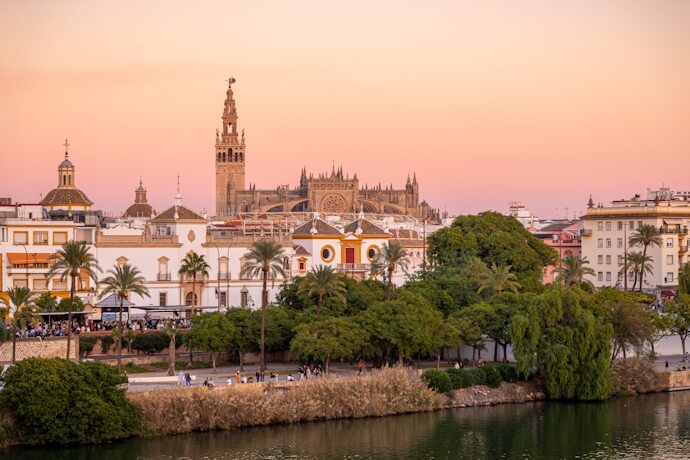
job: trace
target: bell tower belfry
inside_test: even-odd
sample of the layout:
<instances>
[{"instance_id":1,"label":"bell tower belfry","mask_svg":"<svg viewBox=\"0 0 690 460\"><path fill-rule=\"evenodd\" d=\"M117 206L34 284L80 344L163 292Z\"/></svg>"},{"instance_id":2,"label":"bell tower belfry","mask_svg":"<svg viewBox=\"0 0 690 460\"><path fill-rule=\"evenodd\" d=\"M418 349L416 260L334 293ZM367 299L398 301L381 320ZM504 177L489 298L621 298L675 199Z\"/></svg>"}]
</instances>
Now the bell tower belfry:
<instances>
[{"instance_id":1,"label":"bell tower belfry","mask_svg":"<svg viewBox=\"0 0 690 460\"><path fill-rule=\"evenodd\" d=\"M245 190L245 149L244 130L242 130L241 137L238 136L237 122L238 118L232 87L236 80L230 77L222 117L222 131L216 131L215 153L216 157L215 165L216 175L216 216L225 217L233 215L239 212L237 193Z\"/></svg>"}]
</instances>

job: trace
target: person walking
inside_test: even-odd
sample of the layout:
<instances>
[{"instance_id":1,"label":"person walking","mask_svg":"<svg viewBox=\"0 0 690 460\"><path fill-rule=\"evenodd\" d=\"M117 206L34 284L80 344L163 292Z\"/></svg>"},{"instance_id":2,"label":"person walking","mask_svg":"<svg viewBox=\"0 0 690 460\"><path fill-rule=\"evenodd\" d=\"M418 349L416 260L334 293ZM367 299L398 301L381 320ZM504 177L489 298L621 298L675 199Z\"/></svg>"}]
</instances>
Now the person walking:
<instances>
[{"instance_id":1,"label":"person walking","mask_svg":"<svg viewBox=\"0 0 690 460\"><path fill-rule=\"evenodd\" d=\"M181 371L179 371L178 375L177 386L181 387L182 386L184 385L185 379L184 373Z\"/></svg>"},{"instance_id":2,"label":"person walking","mask_svg":"<svg viewBox=\"0 0 690 460\"><path fill-rule=\"evenodd\" d=\"M190 387L191 387L192 383L192 379L190 373L188 372L186 372L184 376L185 380L185 386Z\"/></svg>"}]
</instances>

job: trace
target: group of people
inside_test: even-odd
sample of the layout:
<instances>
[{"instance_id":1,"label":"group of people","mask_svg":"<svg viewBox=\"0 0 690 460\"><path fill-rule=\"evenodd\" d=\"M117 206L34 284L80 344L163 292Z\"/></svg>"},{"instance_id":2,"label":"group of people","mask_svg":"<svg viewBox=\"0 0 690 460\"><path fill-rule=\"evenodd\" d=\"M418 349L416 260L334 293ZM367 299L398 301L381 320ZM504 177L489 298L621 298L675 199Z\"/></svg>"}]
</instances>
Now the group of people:
<instances>
[{"instance_id":1,"label":"group of people","mask_svg":"<svg viewBox=\"0 0 690 460\"><path fill-rule=\"evenodd\" d=\"M67 336L69 332L68 323L67 321L59 321L55 322L43 323L44 322L28 324L26 328L16 330L15 333L17 338L38 338L42 339L46 337L62 337ZM73 334L79 334L79 327L73 322L72 329Z\"/></svg>"},{"instance_id":2,"label":"group of people","mask_svg":"<svg viewBox=\"0 0 690 460\"><path fill-rule=\"evenodd\" d=\"M179 371L178 374L178 380L177 385L183 387L191 387L192 383L192 378L190 373L189 372L185 372ZM206 385L206 381L204 384Z\"/></svg>"}]
</instances>

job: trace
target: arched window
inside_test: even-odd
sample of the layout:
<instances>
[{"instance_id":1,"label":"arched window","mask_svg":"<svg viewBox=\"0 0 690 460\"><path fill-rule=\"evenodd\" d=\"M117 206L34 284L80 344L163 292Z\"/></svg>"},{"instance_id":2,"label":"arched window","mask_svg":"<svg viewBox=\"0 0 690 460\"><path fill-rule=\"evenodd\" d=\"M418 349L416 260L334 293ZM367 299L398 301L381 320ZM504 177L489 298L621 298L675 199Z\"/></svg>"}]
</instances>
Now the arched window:
<instances>
[{"instance_id":1,"label":"arched window","mask_svg":"<svg viewBox=\"0 0 690 460\"><path fill-rule=\"evenodd\" d=\"M232 148L229 148L228 151L227 161L230 162L234 161L233 160L232 153L233 155Z\"/></svg>"},{"instance_id":2,"label":"arched window","mask_svg":"<svg viewBox=\"0 0 690 460\"><path fill-rule=\"evenodd\" d=\"M245 161L243 159L243 152L240 152L239 155L239 161L241 162Z\"/></svg>"},{"instance_id":3,"label":"arched window","mask_svg":"<svg viewBox=\"0 0 690 460\"><path fill-rule=\"evenodd\" d=\"M192 306L197 304L197 298L196 294L195 294L191 292L191 291L186 294L185 299L185 305L188 306Z\"/></svg>"},{"instance_id":4,"label":"arched window","mask_svg":"<svg viewBox=\"0 0 690 460\"><path fill-rule=\"evenodd\" d=\"M248 305L248 289L247 291L246 287L243 287L241 291L241 302L240 302L242 307L247 307Z\"/></svg>"},{"instance_id":5,"label":"arched window","mask_svg":"<svg viewBox=\"0 0 690 460\"><path fill-rule=\"evenodd\" d=\"M235 162L238 162L238 154L236 151L235 154L234 158Z\"/></svg>"}]
</instances>

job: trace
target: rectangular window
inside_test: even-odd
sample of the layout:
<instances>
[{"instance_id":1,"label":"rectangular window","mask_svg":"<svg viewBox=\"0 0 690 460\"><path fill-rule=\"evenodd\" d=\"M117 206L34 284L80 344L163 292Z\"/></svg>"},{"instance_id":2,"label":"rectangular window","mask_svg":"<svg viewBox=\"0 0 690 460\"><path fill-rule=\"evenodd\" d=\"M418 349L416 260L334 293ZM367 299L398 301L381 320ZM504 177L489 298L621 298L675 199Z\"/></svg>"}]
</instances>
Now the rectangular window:
<instances>
[{"instance_id":1,"label":"rectangular window","mask_svg":"<svg viewBox=\"0 0 690 460\"><path fill-rule=\"evenodd\" d=\"M666 247L669 248L673 248L674 242L673 238L667 238L666 241Z\"/></svg>"},{"instance_id":2,"label":"rectangular window","mask_svg":"<svg viewBox=\"0 0 690 460\"><path fill-rule=\"evenodd\" d=\"M611 259L612 261L611 255L606 255L606 264L609 265L611 264Z\"/></svg>"},{"instance_id":3,"label":"rectangular window","mask_svg":"<svg viewBox=\"0 0 690 460\"><path fill-rule=\"evenodd\" d=\"M607 231L611 231L611 222L606 222L606 229Z\"/></svg>"},{"instance_id":4,"label":"rectangular window","mask_svg":"<svg viewBox=\"0 0 690 460\"><path fill-rule=\"evenodd\" d=\"M624 222L622 221L618 221L617 223L617 227L618 231L622 231L623 230Z\"/></svg>"},{"instance_id":5,"label":"rectangular window","mask_svg":"<svg viewBox=\"0 0 690 460\"><path fill-rule=\"evenodd\" d=\"M599 281L603 281L603 272L598 272L597 275L597 280Z\"/></svg>"},{"instance_id":6,"label":"rectangular window","mask_svg":"<svg viewBox=\"0 0 690 460\"><path fill-rule=\"evenodd\" d=\"M612 272L606 272L606 281L609 282L612 280L611 273Z\"/></svg>"},{"instance_id":7,"label":"rectangular window","mask_svg":"<svg viewBox=\"0 0 690 460\"><path fill-rule=\"evenodd\" d=\"M33 290L38 291L43 291L47 290L47 280L45 279L34 279L33 282Z\"/></svg>"},{"instance_id":8,"label":"rectangular window","mask_svg":"<svg viewBox=\"0 0 690 460\"><path fill-rule=\"evenodd\" d=\"M634 222L635 221L629 221L629 228L630 230L634 230L635 227Z\"/></svg>"},{"instance_id":9,"label":"rectangular window","mask_svg":"<svg viewBox=\"0 0 690 460\"><path fill-rule=\"evenodd\" d=\"M25 279L14 279L13 282L13 287L17 288L18 287L27 287L27 280Z\"/></svg>"},{"instance_id":10,"label":"rectangular window","mask_svg":"<svg viewBox=\"0 0 690 460\"><path fill-rule=\"evenodd\" d=\"M48 232L46 231L34 231L33 234L33 244L36 245L47 245L48 243Z\"/></svg>"},{"instance_id":11,"label":"rectangular window","mask_svg":"<svg viewBox=\"0 0 690 460\"><path fill-rule=\"evenodd\" d=\"M617 261L618 265L624 265L623 257L622 255L618 255L617 257Z\"/></svg>"},{"instance_id":12,"label":"rectangular window","mask_svg":"<svg viewBox=\"0 0 690 460\"><path fill-rule=\"evenodd\" d=\"M306 269L306 265L304 261L300 261L299 264L299 271L305 271Z\"/></svg>"},{"instance_id":13,"label":"rectangular window","mask_svg":"<svg viewBox=\"0 0 690 460\"><path fill-rule=\"evenodd\" d=\"M598 249L599 248L603 248L603 239L599 238L597 242Z\"/></svg>"},{"instance_id":14,"label":"rectangular window","mask_svg":"<svg viewBox=\"0 0 690 460\"><path fill-rule=\"evenodd\" d=\"M53 232L53 245L62 245L66 243L67 241L67 232Z\"/></svg>"},{"instance_id":15,"label":"rectangular window","mask_svg":"<svg viewBox=\"0 0 690 460\"><path fill-rule=\"evenodd\" d=\"M603 264L603 255L598 255L597 258L597 263L599 264Z\"/></svg>"},{"instance_id":16,"label":"rectangular window","mask_svg":"<svg viewBox=\"0 0 690 460\"><path fill-rule=\"evenodd\" d=\"M674 256L672 255L667 255L667 264L672 265L674 264Z\"/></svg>"},{"instance_id":17,"label":"rectangular window","mask_svg":"<svg viewBox=\"0 0 690 460\"><path fill-rule=\"evenodd\" d=\"M13 242L15 245L22 244L28 244L28 232L21 232L15 231L13 234Z\"/></svg>"},{"instance_id":18,"label":"rectangular window","mask_svg":"<svg viewBox=\"0 0 690 460\"><path fill-rule=\"evenodd\" d=\"M597 222L597 230L599 231L603 231L603 229L604 223L602 222Z\"/></svg>"},{"instance_id":19,"label":"rectangular window","mask_svg":"<svg viewBox=\"0 0 690 460\"><path fill-rule=\"evenodd\" d=\"M163 292L159 293L159 305L163 307L166 306L167 306L167 294L166 292Z\"/></svg>"},{"instance_id":20,"label":"rectangular window","mask_svg":"<svg viewBox=\"0 0 690 460\"><path fill-rule=\"evenodd\" d=\"M611 248L612 246L612 240L609 238L607 238L606 241L606 246L607 248Z\"/></svg>"},{"instance_id":21,"label":"rectangular window","mask_svg":"<svg viewBox=\"0 0 690 460\"><path fill-rule=\"evenodd\" d=\"M227 307L227 292L225 291L221 291L220 294L220 305L223 307Z\"/></svg>"},{"instance_id":22,"label":"rectangular window","mask_svg":"<svg viewBox=\"0 0 690 460\"><path fill-rule=\"evenodd\" d=\"M54 278L52 282L53 290L58 291L66 291L67 289L67 280L62 280L59 278Z\"/></svg>"},{"instance_id":23,"label":"rectangular window","mask_svg":"<svg viewBox=\"0 0 690 460\"><path fill-rule=\"evenodd\" d=\"M618 248L622 248L623 246L623 238L618 238L617 241L617 246Z\"/></svg>"},{"instance_id":24,"label":"rectangular window","mask_svg":"<svg viewBox=\"0 0 690 460\"><path fill-rule=\"evenodd\" d=\"M638 229L642 226L643 222L641 221L637 221L637 227Z\"/></svg>"},{"instance_id":25,"label":"rectangular window","mask_svg":"<svg viewBox=\"0 0 690 460\"><path fill-rule=\"evenodd\" d=\"M674 273L672 272L668 272L666 276L665 281L668 283L673 283L674 281Z\"/></svg>"}]
</instances>

